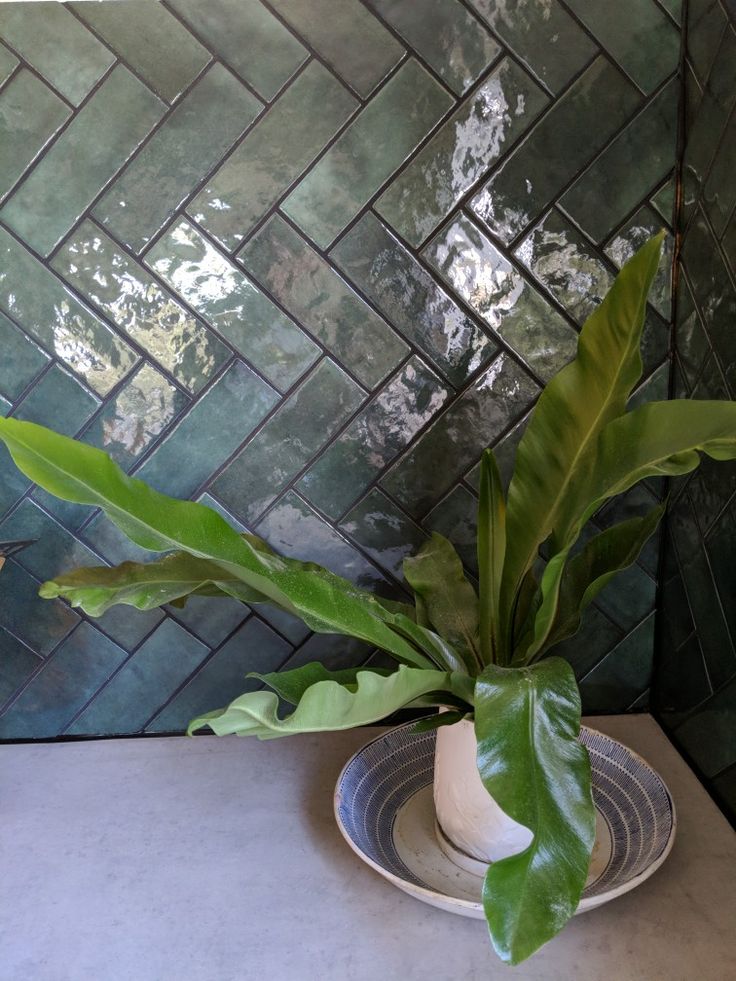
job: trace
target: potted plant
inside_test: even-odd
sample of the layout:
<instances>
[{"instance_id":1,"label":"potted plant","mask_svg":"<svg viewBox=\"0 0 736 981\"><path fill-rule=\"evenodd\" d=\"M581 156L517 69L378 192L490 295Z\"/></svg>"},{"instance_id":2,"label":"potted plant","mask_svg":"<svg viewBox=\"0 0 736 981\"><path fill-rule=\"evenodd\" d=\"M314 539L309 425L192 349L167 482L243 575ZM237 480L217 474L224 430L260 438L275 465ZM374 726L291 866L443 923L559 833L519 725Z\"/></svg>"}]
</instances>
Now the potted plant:
<instances>
[{"instance_id":1,"label":"potted plant","mask_svg":"<svg viewBox=\"0 0 736 981\"><path fill-rule=\"evenodd\" d=\"M658 401L627 411L628 400L642 373L640 343L648 292L660 259L662 233L648 242L622 269L608 295L582 328L576 359L553 377L540 397L517 451L514 475L505 496L492 451L483 453L478 518L479 589L468 580L452 544L437 534L404 567L415 601L414 606L382 600L316 565L281 557L255 536L235 532L217 512L197 503L170 499L125 474L101 451L13 418L0 419L0 434L20 469L45 490L65 500L99 507L139 547L168 554L149 563L75 570L41 586L42 597L62 597L95 617L120 602L145 610L195 595L227 595L251 604L269 603L300 617L312 630L354 636L392 655L396 670L360 668L331 672L318 663L279 673L256 675L268 686L194 720L189 727L268 739L303 732L337 730L374 723L406 706L437 706L444 710L423 723L438 727L436 802L441 826L456 846L480 859L493 859L484 877L484 906L494 948L505 961L517 964L557 933L576 910L585 882L595 835L588 753L579 741L581 706L574 674L566 661L547 652L577 630L583 610L612 576L632 563L661 518L664 506L599 532L574 551L586 522L605 502L644 478L684 474L696 468L702 452L719 461L736 457L736 402ZM500 808L505 842L492 830ZM281 713L280 698L294 707ZM458 803L458 782L467 796Z\"/></svg>"}]
</instances>

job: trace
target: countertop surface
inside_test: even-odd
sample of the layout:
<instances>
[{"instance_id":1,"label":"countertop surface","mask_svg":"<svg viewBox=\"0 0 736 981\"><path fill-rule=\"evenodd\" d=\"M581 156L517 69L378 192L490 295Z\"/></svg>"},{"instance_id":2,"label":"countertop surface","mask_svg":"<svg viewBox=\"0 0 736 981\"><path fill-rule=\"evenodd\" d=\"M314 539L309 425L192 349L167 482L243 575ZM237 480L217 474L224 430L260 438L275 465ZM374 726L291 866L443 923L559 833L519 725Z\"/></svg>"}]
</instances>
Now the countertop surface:
<instances>
[{"instance_id":1,"label":"countertop surface","mask_svg":"<svg viewBox=\"0 0 736 981\"><path fill-rule=\"evenodd\" d=\"M648 715L587 718L586 723L624 741L657 768L673 792L678 814L678 838L666 865L638 889L597 910L575 918L563 932L527 962L512 970L495 959L484 924L430 908L397 890L360 861L342 840L332 817L332 790L343 763L376 729L260 742L233 737L161 738L0 746L2 909L0 916L0 978L4 981L322 981L472 981L499 977L521 981L732 981L736 976L736 835L653 720Z\"/></svg>"}]
</instances>

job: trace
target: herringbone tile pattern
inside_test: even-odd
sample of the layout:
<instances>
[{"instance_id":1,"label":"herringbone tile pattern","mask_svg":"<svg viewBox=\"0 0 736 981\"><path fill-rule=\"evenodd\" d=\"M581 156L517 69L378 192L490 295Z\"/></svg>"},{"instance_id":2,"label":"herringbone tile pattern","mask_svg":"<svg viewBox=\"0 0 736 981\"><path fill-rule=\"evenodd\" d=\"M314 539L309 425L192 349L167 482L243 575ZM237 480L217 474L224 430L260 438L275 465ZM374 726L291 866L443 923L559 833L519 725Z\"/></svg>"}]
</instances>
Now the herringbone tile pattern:
<instances>
[{"instance_id":1,"label":"herringbone tile pattern","mask_svg":"<svg viewBox=\"0 0 736 981\"><path fill-rule=\"evenodd\" d=\"M506 0L207 0L129 0L125 3L0 4L0 334L0 404L2 412L44 423L106 449L126 468L166 492L205 501L290 555L312 558L387 596L402 594L401 560L435 528L455 541L472 572L478 460L484 446L495 445L506 470L541 385L573 355L579 326L637 244L671 216L677 106L678 8L673 0ZM62 604L36 598L37 583L70 565L141 557L101 515L53 500L21 478L2 456L0 539L36 538L38 542L9 560L0 580L0 736L7 738L181 730L190 716L244 690L243 674L319 659L330 665L376 655L347 639L313 636L282 614L197 599L182 610L140 614L124 608L92 622ZM595 606L581 635L563 648L578 670L589 709L623 709L645 701L651 663L656 550L652 548ZM647 319L646 378L636 398L666 394L670 282L664 270ZM658 488L644 488L598 517L602 525L651 502Z\"/></svg>"}]
</instances>

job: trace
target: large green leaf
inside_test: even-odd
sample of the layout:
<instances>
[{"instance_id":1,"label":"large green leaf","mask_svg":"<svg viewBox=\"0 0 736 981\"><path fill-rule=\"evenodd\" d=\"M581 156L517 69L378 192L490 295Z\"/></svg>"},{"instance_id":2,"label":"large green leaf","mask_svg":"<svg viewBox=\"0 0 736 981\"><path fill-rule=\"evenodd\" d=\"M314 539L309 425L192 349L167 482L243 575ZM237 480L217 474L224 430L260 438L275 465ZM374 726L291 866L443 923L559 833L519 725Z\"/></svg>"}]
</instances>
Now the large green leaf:
<instances>
[{"instance_id":1,"label":"large green leaf","mask_svg":"<svg viewBox=\"0 0 736 981\"><path fill-rule=\"evenodd\" d=\"M627 401L641 374L640 342L648 292L659 263L663 233L648 241L622 269L605 299L586 322L580 335L576 358L553 378L542 393L517 450L515 469L508 491L507 532L507 551L501 591L502 622L510 625L517 595L524 577L535 561L539 548L557 526L561 508L576 504L576 479L589 448L595 444L602 429L611 421L624 413Z\"/></svg>"},{"instance_id":2,"label":"large green leaf","mask_svg":"<svg viewBox=\"0 0 736 981\"><path fill-rule=\"evenodd\" d=\"M449 672L412 668L401 665L397 671L387 676L367 669L358 670L354 684L341 684L332 680L318 681L303 692L293 713L281 719L277 713L279 699L273 692L261 691L245 694L236 699L226 708L200 716L189 723L188 734L207 725L217 735L237 734L241 736L254 735L261 740L307 732L336 731L377 722L429 691L444 690L453 693L455 681Z\"/></svg>"},{"instance_id":3,"label":"large green leaf","mask_svg":"<svg viewBox=\"0 0 736 981\"><path fill-rule=\"evenodd\" d=\"M183 550L197 557L211 560L280 607L302 618L316 632L341 633L357 637L390 653L400 660L421 667L433 667L433 662L397 631L417 636L417 625L401 614L390 612L373 596L321 567L282 558L254 545L231 528L217 512L201 504L169 498L124 473L107 454L85 444L67 438L35 424L0 417L0 435L20 470L50 493L65 500L99 507L135 544L153 551ZM421 635L431 647L435 639Z\"/></svg>"},{"instance_id":4,"label":"large green leaf","mask_svg":"<svg viewBox=\"0 0 736 981\"><path fill-rule=\"evenodd\" d=\"M441 637L445 639L462 658L467 669L474 674L481 668L479 644L478 598L472 585L466 578L461 560L451 543L436 531L415 556L404 560L403 567L404 575L421 602L422 613Z\"/></svg>"},{"instance_id":5,"label":"large green leaf","mask_svg":"<svg viewBox=\"0 0 736 981\"><path fill-rule=\"evenodd\" d=\"M392 674L393 670L359 667L331 671L318 662L312 662L297 668L265 673L249 672L247 677L260 680L279 695L285 701L297 706L307 689L320 681L333 681L342 686L356 684L358 673L366 671L385 676Z\"/></svg>"},{"instance_id":6,"label":"large green leaf","mask_svg":"<svg viewBox=\"0 0 736 981\"><path fill-rule=\"evenodd\" d=\"M500 615L500 593L506 549L506 506L501 478L494 453L489 449L482 454L480 476L480 496L478 514L477 548L479 569L480 623L481 648L483 663L507 663L510 652L507 648L509 628Z\"/></svg>"},{"instance_id":7,"label":"large green leaf","mask_svg":"<svg viewBox=\"0 0 736 981\"><path fill-rule=\"evenodd\" d=\"M487 667L477 681L475 692L475 730L478 743L478 768L485 787L505 813L535 834L527 850L489 865L484 881L483 903L494 948L503 960L515 964L529 956L563 927L577 908L587 876L595 834L595 812L591 791L590 763L587 752L578 739L580 723L580 698L571 667L562 658L551 657L528 668Z\"/></svg>"}]
</instances>

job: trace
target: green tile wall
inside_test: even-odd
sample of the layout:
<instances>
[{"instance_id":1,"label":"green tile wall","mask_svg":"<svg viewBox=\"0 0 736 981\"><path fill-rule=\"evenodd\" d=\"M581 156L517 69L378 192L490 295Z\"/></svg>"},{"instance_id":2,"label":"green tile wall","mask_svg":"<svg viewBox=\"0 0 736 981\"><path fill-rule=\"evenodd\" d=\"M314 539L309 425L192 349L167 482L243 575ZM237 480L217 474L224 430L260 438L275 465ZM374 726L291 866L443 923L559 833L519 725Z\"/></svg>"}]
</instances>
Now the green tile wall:
<instances>
[{"instance_id":1,"label":"green tile wall","mask_svg":"<svg viewBox=\"0 0 736 981\"><path fill-rule=\"evenodd\" d=\"M387 597L405 596L401 560L437 529L453 540L473 572L479 453L495 444L506 479L531 406L545 381L572 356L580 324L633 248L673 213L680 3L657 0L340 0L91 0L82 3L0 3L0 412L47 423L109 451L124 469L169 492L205 501L290 556L314 558ZM332 667L377 655L350 639L311 635L296 619L268 610L198 598L183 610L112 610L98 621L36 595L40 581L72 562L110 563L146 557L97 512L54 500L17 474L1 451L0 540L39 539L8 560L0 576L0 738L181 731L188 718L246 690L245 673L320 659ZM579 673L587 710L613 711L645 706L652 666L656 545L620 583L600 595L580 636L561 649ZM686 291L703 287L697 255L707 234L736 239L731 200L718 175L730 172L731 137L704 182ZM698 295L681 303L689 318L680 360L687 390L732 389L731 368L702 336ZM669 280L663 271L648 314L645 379L635 398L662 397L667 378ZM704 86L718 45L730 51L721 25L703 19L694 76ZM726 504L705 480L687 489L694 508L717 519ZM652 504L655 486L598 515L600 526ZM725 122L727 81L718 75L703 99L709 118ZM728 348L726 300L708 330ZM728 652L717 662L727 687ZM723 517L724 541L736 519Z\"/></svg>"},{"instance_id":2,"label":"green tile wall","mask_svg":"<svg viewBox=\"0 0 736 981\"><path fill-rule=\"evenodd\" d=\"M736 823L736 580L733 563L736 546L736 465L707 463L688 480L675 483L668 529L661 594L659 645L653 704L657 714L732 820ZM736 182L736 4L689 0L687 15L687 117L682 165L682 207L679 219L682 243L677 294L675 384L678 397L736 399Z\"/></svg>"}]
</instances>

